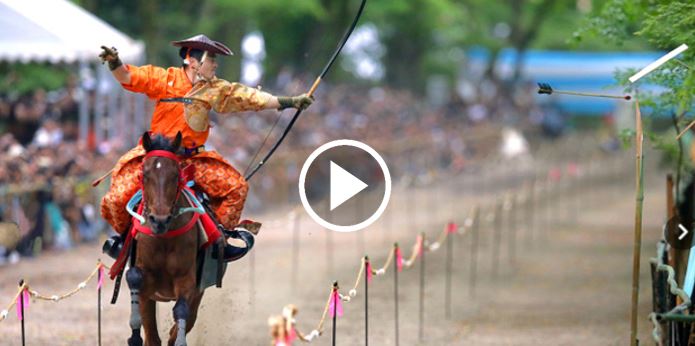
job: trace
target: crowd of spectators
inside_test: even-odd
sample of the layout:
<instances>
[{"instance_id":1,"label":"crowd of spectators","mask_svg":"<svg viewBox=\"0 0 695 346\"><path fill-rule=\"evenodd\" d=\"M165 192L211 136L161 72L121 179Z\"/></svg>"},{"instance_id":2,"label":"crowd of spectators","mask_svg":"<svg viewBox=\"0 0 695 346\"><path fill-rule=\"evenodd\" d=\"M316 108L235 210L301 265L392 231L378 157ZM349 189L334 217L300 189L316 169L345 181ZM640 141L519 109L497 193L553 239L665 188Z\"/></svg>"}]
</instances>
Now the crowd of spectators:
<instances>
[{"instance_id":1,"label":"crowd of spectators","mask_svg":"<svg viewBox=\"0 0 695 346\"><path fill-rule=\"evenodd\" d=\"M0 221L19 222L23 237L17 248L23 255L33 255L40 247L68 248L80 242L94 240L109 228L98 215L99 198L108 184L102 184L99 191L91 188L90 181L111 168L121 154L136 144L119 139L112 140L119 145L101 146L78 141L78 112L80 99L85 96L74 79L70 79L65 88L48 92L39 89L25 95L0 95ZM464 170L470 157L479 153L463 133L488 125L491 119L503 119L514 106L500 107L500 102L493 97L477 98L454 97L454 101L434 107L424 98L407 91L376 87L323 84L316 95L317 100L302 116L274 160L282 162L265 168L253 186L246 208L256 209L270 201L278 202L277 192L295 185L303 159L293 159L291 153L305 153L330 140L347 138L364 141L384 152L394 176L417 176L434 169ZM231 115L213 115L213 126L207 147L221 153L243 173L279 117L276 111ZM298 79L281 75L269 89L276 94L297 94L309 88ZM260 154L264 155L285 127L291 116L289 111L282 115ZM0 245L0 262L11 252ZM279 202L291 201L287 192ZM109 148L97 151L92 148Z\"/></svg>"}]
</instances>

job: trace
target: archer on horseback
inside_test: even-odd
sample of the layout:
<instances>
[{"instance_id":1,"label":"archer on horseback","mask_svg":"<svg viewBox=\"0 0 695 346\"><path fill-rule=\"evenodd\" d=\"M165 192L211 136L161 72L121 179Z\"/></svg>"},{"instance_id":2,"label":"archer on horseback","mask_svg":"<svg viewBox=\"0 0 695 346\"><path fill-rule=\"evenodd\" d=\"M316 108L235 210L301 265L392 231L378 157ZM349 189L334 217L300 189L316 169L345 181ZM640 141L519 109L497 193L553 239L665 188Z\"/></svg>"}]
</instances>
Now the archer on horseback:
<instances>
[{"instance_id":1,"label":"archer on horseback","mask_svg":"<svg viewBox=\"0 0 695 346\"><path fill-rule=\"evenodd\" d=\"M215 74L217 66L217 55L228 56L233 55L232 51L222 43L210 39L204 35L198 35L187 39L171 43L180 48L179 55L183 60L182 67L163 68L149 65L139 67L122 63L115 48L102 47L101 60L108 63L109 68L116 79L127 90L144 94L156 101L150 130L173 139L179 131L182 135L182 149L180 153L183 162L194 166L194 181L196 186L210 198L210 204L218 221L227 230L233 230L238 224L248 190L245 178L217 152L203 149L210 129L208 114L211 109L219 113L294 108L302 110L309 106L313 99L306 94L293 97L278 97L254 88L217 78ZM132 217L126 212L126 204L139 188L139 178L145 151L139 144L121 157L113 170L110 189L102 199L101 214L121 236L128 231ZM115 235L104 244L104 252L113 257L117 256L122 246L122 238ZM238 259L233 245L228 244L224 251L226 261Z\"/></svg>"}]
</instances>

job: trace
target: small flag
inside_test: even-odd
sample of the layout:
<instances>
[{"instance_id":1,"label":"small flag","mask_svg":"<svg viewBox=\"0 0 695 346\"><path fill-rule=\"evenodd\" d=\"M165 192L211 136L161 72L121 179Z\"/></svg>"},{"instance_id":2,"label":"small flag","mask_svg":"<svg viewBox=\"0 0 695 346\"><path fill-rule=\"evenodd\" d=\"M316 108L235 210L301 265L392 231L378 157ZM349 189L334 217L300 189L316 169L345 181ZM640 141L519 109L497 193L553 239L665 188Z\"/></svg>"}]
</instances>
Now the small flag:
<instances>
[{"instance_id":1,"label":"small flag","mask_svg":"<svg viewBox=\"0 0 695 346\"><path fill-rule=\"evenodd\" d=\"M100 264L99 266L98 273L98 277L97 290L100 290L102 286L104 277L104 268L103 264Z\"/></svg>"},{"instance_id":2,"label":"small flag","mask_svg":"<svg viewBox=\"0 0 695 346\"><path fill-rule=\"evenodd\" d=\"M447 233L457 233L458 227L458 225L457 224L453 222L449 222L447 225Z\"/></svg>"},{"instance_id":3,"label":"small flag","mask_svg":"<svg viewBox=\"0 0 695 346\"><path fill-rule=\"evenodd\" d=\"M343 310L341 300L339 295L338 290L334 290L333 293L331 300L330 309L330 313L331 317L333 317L337 314L340 318L343 314Z\"/></svg>"},{"instance_id":4,"label":"small flag","mask_svg":"<svg viewBox=\"0 0 695 346\"><path fill-rule=\"evenodd\" d=\"M17 305L16 303L17 311L17 316L20 321L23 320L22 305L22 300L23 302L23 310L26 311L29 305L29 293L25 287L22 292L17 298Z\"/></svg>"},{"instance_id":5,"label":"small flag","mask_svg":"<svg viewBox=\"0 0 695 346\"><path fill-rule=\"evenodd\" d=\"M371 283L372 279L372 274L373 276L372 269L370 262L367 261L366 263L366 267L365 269L367 273L367 279L368 283Z\"/></svg>"},{"instance_id":6,"label":"small flag","mask_svg":"<svg viewBox=\"0 0 695 346\"><path fill-rule=\"evenodd\" d=\"M402 271L403 264L403 260L401 252L400 247L396 247L396 262L399 273L400 272Z\"/></svg>"}]
</instances>

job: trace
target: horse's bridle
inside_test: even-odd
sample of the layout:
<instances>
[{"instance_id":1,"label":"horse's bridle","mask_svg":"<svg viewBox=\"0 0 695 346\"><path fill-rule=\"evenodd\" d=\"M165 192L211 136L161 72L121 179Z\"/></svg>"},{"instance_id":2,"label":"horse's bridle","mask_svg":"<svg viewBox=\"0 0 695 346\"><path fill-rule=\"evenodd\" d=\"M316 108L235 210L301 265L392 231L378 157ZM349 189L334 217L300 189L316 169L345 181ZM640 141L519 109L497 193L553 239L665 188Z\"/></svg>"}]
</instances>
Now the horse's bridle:
<instances>
[{"instance_id":1,"label":"horse's bridle","mask_svg":"<svg viewBox=\"0 0 695 346\"><path fill-rule=\"evenodd\" d=\"M175 153L165 150L151 150L144 156L143 163L147 159L153 157L162 157L170 159L176 162L179 175L177 186L177 191L175 200L176 202L179 198L182 191L194 206L192 207L182 207L174 214L172 206L172 219L188 212L193 212L199 214L205 214L204 208L188 187L188 182L193 180L193 170L186 168L182 169L180 165L181 160ZM134 210L137 203L141 201L143 205L140 209L144 211L144 204L146 199L144 197L144 174L141 170L140 179L140 188L128 203L127 208L128 213L139 221L141 225L146 224L146 218Z\"/></svg>"},{"instance_id":2,"label":"horse's bridle","mask_svg":"<svg viewBox=\"0 0 695 346\"><path fill-rule=\"evenodd\" d=\"M144 188L144 165L145 161L149 158L156 157L161 157L173 160L176 164L178 172L178 179L176 195L174 202L175 204L178 199L182 190L183 190L186 185L187 180L193 177L184 177L184 170L181 169L180 163L180 159L177 155L170 151L164 150L153 150L148 152L147 152L143 160L143 166L141 170L140 183L141 188L143 192L143 203L145 203ZM172 212L174 207L172 206Z\"/></svg>"}]
</instances>

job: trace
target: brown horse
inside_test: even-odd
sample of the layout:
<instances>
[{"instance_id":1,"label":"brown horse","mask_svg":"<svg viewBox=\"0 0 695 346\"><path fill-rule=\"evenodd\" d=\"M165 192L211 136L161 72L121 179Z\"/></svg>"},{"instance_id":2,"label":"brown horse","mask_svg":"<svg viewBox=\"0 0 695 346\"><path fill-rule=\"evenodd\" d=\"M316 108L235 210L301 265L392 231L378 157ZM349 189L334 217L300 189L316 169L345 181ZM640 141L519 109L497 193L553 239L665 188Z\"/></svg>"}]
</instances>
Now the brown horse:
<instances>
[{"instance_id":1,"label":"brown horse","mask_svg":"<svg viewBox=\"0 0 695 346\"><path fill-rule=\"evenodd\" d=\"M146 132L142 138L142 144L147 153L142 166L142 215L135 215L136 223L148 230L147 234L139 233L135 236L136 242L136 254L135 265L130 268L126 274L126 279L131 290L131 313L130 324L133 334L128 340L128 345L142 345L140 334L140 325L145 330L145 345L161 345L161 340L158 334L155 307L156 302L176 301L173 311L175 323L169 334L168 345L186 346L186 335L194 325L201 300L203 296L203 290L198 288L196 276L196 261L199 245L199 224L194 206L183 191L185 182L179 160L176 155L181 143L181 136L179 132L172 143L162 136L151 138ZM191 229L181 233L187 227Z\"/></svg>"}]
</instances>

